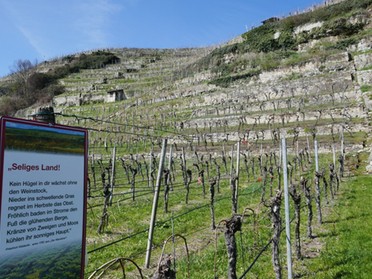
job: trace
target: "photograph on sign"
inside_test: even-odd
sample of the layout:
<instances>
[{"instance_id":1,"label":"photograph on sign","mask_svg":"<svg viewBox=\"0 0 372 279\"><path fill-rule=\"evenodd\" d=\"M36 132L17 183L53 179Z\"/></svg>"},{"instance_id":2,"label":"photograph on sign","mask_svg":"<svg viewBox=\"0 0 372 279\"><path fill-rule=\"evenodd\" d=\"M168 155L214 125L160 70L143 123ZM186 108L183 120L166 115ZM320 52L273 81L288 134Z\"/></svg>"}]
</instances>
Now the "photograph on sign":
<instances>
[{"instance_id":1,"label":"photograph on sign","mask_svg":"<svg viewBox=\"0 0 372 279\"><path fill-rule=\"evenodd\" d=\"M85 246L86 173L87 132L82 129L57 125L53 126L36 122L4 117L1 121L1 161L0 238L0 262L1 278L83 278Z\"/></svg>"}]
</instances>

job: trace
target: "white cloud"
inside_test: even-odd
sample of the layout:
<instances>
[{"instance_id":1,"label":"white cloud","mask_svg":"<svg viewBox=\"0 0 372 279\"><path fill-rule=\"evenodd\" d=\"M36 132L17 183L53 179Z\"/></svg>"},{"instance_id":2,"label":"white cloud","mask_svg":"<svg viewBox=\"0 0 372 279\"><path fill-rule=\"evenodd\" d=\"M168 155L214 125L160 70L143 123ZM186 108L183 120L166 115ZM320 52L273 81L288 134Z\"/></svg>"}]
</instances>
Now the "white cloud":
<instances>
[{"instance_id":1,"label":"white cloud","mask_svg":"<svg viewBox=\"0 0 372 279\"><path fill-rule=\"evenodd\" d=\"M39 55L40 57L45 58L49 58L52 54L48 52L46 48L44 47L46 44L43 38L37 35L29 29L25 27L21 26L17 26L17 28L26 39L33 48Z\"/></svg>"},{"instance_id":2,"label":"white cloud","mask_svg":"<svg viewBox=\"0 0 372 279\"><path fill-rule=\"evenodd\" d=\"M80 2L77 7L77 13L80 17L75 20L75 31L81 34L85 40L84 44L91 47L100 47L109 45L109 42L107 40L107 35L110 31L110 17L119 12L123 7L109 0L87 0L89 1Z\"/></svg>"},{"instance_id":3,"label":"white cloud","mask_svg":"<svg viewBox=\"0 0 372 279\"><path fill-rule=\"evenodd\" d=\"M138 0L65 0L61 2L52 2L48 0L32 0L34 1L22 0L17 1L9 0L1 0L0 5L2 12L7 14L11 21L7 23L14 26L38 55L40 59L48 59L54 56L88 49L104 47L111 45L108 40L111 30L110 25L111 21L110 18L118 14L124 7L122 6Z\"/></svg>"}]
</instances>

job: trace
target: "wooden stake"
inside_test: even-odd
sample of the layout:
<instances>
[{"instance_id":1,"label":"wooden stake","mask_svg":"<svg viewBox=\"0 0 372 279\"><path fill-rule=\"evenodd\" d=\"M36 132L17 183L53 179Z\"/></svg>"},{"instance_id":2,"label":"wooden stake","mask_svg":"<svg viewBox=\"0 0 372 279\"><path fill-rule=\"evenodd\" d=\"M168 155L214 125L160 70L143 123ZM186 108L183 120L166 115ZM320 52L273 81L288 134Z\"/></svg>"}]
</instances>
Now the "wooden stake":
<instances>
[{"instance_id":1,"label":"wooden stake","mask_svg":"<svg viewBox=\"0 0 372 279\"><path fill-rule=\"evenodd\" d=\"M156 184L154 196L153 200L153 204L151 217L149 231L148 237L148 241L146 253L145 267L149 269L151 256L152 244L153 236L155 225L156 218L157 208L159 197L161 181L166 150L167 143L167 139L163 139L162 147L161 156L159 164L157 179Z\"/></svg>"}]
</instances>

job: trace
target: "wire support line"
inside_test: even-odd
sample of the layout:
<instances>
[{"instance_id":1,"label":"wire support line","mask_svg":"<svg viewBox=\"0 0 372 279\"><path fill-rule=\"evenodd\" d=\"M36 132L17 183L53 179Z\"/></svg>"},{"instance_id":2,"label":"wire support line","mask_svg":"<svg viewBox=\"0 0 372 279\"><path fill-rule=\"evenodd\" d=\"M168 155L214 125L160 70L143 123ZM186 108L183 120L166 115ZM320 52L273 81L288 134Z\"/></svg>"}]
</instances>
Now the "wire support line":
<instances>
[{"instance_id":1,"label":"wire support line","mask_svg":"<svg viewBox=\"0 0 372 279\"><path fill-rule=\"evenodd\" d=\"M168 133L170 134L179 136L183 138L188 142L192 142L192 138L190 141L190 136L186 135L173 131L162 129L156 128L149 126L141 126L137 125L127 124L105 120L101 120L90 117L81 116L74 114L53 113L56 115L75 118L77 120L89 120L98 123L102 123L115 125L119 126L128 127L139 129L152 130L153 132L157 132ZM98 132L104 132L120 134L127 134L139 136L149 137L162 138L162 136L158 136L147 134L140 134L131 132L123 131L125 132L110 130L103 130L92 128L86 128L86 129Z\"/></svg>"},{"instance_id":2,"label":"wire support line","mask_svg":"<svg viewBox=\"0 0 372 279\"><path fill-rule=\"evenodd\" d=\"M266 251L270 244L272 243L273 239L271 238L270 240L263 248L255 258L253 261L245 271L239 279L241 279L245 278L246 274L250 271L261 256L262 255L264 251ZM280 231L282 233L286 228L284 225ZM290 221L291 224L293 220L294 221L295 218L292 218Z\"/></svg>"},{"instance_id":3,"label":"wire support line","mask_svg":"<svg viewBox=\"0 0 372 279\"><path fill-rule=\"evenodd\" d=\"M131 235L127 236L124 237L96 248L87 252L88 254L91 253L98 251L102 249L110 246L122 241L138 235L139 234L144 233L148 231L148 229L147 229L140 231ZM209 202L195 207L187 211L174 216L173 215L173 220L174 220L181 217L203 208L209 207L210 206ZM161 222L157 222L155 226L157 227L161 227L162 226L166 223L172 221L172 217ZM226 194L228 195L215 200L215 202L219 202L230 198L229 194ZM259 187L256 189L252 189L252 192L242 194L242 196L244 195L248 195L252 194L261 188ZM92 206L88 208L90 209L98 206ZM125 200L120 200L122 201L117 201L115 202L120 202Z\"/></svg>"},{"instance_id":4,"label":"wire support line","mask_svg":"<svg viewBox=\"0 0 372 279\"><path fill-rule=\"evenodd\" d=\"M103 249L120 242L127 239L131 238L144 233L148 232L148 229L144 229L144 230L138 232L124 237L114 241L101 246L91 250L87 252L89 254L95 252L96 252Z\"/></svg>"}]
</instances>

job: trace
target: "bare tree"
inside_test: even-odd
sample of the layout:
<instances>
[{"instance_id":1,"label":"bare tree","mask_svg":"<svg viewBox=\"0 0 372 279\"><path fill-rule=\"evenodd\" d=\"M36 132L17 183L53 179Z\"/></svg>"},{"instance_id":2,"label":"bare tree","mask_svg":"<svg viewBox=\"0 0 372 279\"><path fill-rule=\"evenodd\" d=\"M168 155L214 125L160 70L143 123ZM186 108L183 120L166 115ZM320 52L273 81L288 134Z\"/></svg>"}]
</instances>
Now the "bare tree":
<instances>
[{"instance_id":1,"label":"bare tree","mask_svg":"<svg viewBox=\"0 0 372 279\"><path fill-rule=\"evenodd\" d=\"M29 78L34 72L35 65L33 64L28 60L16 60L14 64L12 71L12 73L15 78L20 90L19 94L25 97L28 97L29 93L30 93L28 89L28 80Z\"/></svg>"}]
</instances>

